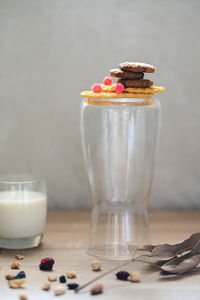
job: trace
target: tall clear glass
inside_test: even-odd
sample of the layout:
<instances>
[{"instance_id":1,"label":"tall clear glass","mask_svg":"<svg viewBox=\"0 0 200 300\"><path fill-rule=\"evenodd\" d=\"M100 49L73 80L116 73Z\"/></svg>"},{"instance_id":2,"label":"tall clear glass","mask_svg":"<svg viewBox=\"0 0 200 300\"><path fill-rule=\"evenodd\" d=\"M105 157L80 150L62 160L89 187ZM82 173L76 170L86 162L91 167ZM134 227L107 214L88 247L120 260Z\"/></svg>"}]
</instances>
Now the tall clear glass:
<instances>
[{"instance_id":1,"label":"tall clear glass","mask_svg":"<svg viewBox=\"0 0 200 300\"><path fill-rule=\"evenodd\" d=\"M150 242L147 208L152 182L156 148L160 125L160 105L159 101L153 98L145 99L123 99L86 99L82 100L81 109L81 127L84 153L87 169L89 181L90 193L93 206L91 218L88 253L95 256L113 259L128 259L134 256L134 251L141 245Z\"/></svg>"}]
</instances>

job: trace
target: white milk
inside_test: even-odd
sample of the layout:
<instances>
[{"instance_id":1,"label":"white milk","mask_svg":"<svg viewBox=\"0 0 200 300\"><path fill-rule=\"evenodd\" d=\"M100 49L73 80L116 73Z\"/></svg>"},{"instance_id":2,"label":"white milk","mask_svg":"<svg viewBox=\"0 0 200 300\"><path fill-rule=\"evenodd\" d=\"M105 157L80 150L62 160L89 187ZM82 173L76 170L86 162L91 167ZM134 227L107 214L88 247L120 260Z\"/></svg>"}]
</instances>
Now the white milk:
<instances>
[{"instance_id":1,"label":"white milk","mask_svg":"<svg viewBox=\"0 0 200 300\"><path fill-rule=\"evenodd\" d=\"M0 238L22 238L31 237L42 234L43 232L46 219L46 210L47 202L46 195L42 193L38 192L30 191L5 191L0 193Z\"/></svg>"}]
</instances>

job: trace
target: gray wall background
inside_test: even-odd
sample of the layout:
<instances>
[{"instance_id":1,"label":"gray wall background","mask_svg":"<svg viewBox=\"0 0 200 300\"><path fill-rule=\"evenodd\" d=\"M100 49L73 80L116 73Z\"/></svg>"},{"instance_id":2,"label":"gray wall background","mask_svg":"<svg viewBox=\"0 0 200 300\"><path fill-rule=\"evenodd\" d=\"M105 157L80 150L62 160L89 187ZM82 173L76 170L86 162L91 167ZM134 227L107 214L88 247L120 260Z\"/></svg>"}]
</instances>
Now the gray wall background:
<instances>
[{"instance_id":1,"label":"gray wall background","mask_svg":"<svg viewBox=\"0 0 200 300\"><path fill-rule=\"evenodd\" d=\"M162 127L157 164L150 203L151 208L188 209L200 208L200 97L199 93L200 77L200 0L151 0L100 0L0 0L0 173L15 172L28 172L41 175L46 179L49 198L49 207L54 208L86 208L90 205L87 181L80 144L79 119L80 91L89 88L95 82L100 82L110 69L116 67L118 63L126 60L150 62L157 67L157 72L152 77L157 85L164 85L167 93L159 96L162 103Z\"/></svg>"}]
</instances>

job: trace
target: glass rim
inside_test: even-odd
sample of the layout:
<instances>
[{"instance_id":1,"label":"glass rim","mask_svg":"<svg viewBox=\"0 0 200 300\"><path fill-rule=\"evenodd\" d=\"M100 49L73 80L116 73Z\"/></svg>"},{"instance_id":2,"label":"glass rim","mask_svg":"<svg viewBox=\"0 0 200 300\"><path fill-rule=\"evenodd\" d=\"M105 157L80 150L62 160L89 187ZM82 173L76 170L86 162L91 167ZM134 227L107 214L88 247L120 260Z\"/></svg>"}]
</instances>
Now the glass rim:
<instances>
[{"instance_id":1,"label":"glass rim","mask_svg":"<svg viewBox=\"0 0 200 300\"><path fill-rule=\"evenodd\" d=\"M7 184L16 185L27 184L40 183L44 183L45 185L45 181L43 177L25 173L7 173L9 174L4 174L0 175L0 184Z\"/></svg>"},{"instance_id":2,"label":"glass rim","mask_svg":"<svg viewBox=\"0 0 200 300\"><path fill-rule=\"evenodd\" d=\"M152 96L153 97L147 98L83 98L83 101L87 103L87 104L104 105L129 105L148 106L155 105L158 99Z\"/></svg>"}]
</instances>

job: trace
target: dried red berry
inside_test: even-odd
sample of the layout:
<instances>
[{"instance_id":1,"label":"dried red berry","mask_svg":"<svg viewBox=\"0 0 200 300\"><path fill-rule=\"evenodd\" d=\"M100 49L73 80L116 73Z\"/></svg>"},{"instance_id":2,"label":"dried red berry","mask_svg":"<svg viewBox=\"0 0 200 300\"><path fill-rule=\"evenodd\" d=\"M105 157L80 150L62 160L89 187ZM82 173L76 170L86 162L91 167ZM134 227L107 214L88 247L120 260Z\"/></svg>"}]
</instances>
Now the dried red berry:
<instances>
[{"instance_id":1,"label":"dried red berry","mask_svg":"<svg viewBox=\"0 0 200 300\"><path fill-rule=\"evenodd\" d=\"M117 272L116 275L117 279L122 280L127 280L129 276L129 272L128 272L124 270Z\"/></svg>"},{"instance_id":2,"label":"dried red berry","mask_svg":"<svg viewBox=\"0 0 200 300\"><path fill-rule=\"evenodd\" d=\"M54 263L54 260L52 258L48 257L47 258L43 258L41 261L39 266L40 270L47 271L53 270L52 269Z\"/></svg>"}]
</instances>

